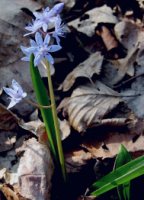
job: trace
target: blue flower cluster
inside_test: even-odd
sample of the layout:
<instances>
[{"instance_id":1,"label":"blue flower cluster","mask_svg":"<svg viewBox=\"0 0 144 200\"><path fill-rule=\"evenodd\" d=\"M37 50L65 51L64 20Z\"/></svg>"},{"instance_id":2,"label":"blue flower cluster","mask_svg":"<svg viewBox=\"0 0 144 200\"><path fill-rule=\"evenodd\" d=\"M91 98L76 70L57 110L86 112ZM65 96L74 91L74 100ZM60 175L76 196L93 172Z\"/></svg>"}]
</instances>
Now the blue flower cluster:
<instances>
[{"instance_id":1,"label":"blue flower cluster","mask_svg":"<svg viewBox=\"0 0 144 200\"><path fill-rule=\"evenodd\" d=\"M66 31L66 27L62 22L60 15L61 12L64 6L64 3L58 3L51 9L48 7L41 12L34 12L35 20L31 21L33 22L24 28L29 32L23 36L27 36L31 34L35 34L35 40L30 39L30 47L27 47L21 46L21 49L25 55L26 56L21 59L25 61L30 61L30 55L33 53L35 57L34 60L34 66L38 66L42 59L47 59L49 63L54 64L54 60L50 53L55 52L61 49L62 48L60 44L60 38L58 37L64 37ZM54 28L54 31L50 31L50 30ZM56 41L56 44L54 44L54 41Z\"/></svg>"}]
</instances>

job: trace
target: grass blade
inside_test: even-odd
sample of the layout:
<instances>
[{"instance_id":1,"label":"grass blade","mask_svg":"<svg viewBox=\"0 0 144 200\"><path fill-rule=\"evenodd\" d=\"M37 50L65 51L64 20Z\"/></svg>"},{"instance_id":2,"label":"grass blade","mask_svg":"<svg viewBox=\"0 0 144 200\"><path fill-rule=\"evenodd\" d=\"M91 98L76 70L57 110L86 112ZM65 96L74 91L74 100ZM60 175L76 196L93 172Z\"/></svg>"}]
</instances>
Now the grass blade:
<instances>
[{"instance_id":1,"label":"grass blade","mask_svg":"<svg viewBox=\"0 0 144 200\"><path fill-rule=\"evenodd\" d=\"M118 186L126 183L144 174L144 156L142 156L138 158L129 162L126 164L118 168L94 183L90 188L90 195L94 196L98 196L114 188L118 187Z\"/></svg>"},{"instance_id":2,"label":"grass blade","mask_svg":"<svg viewBox=\"0 0 144 200\"><path fill-rule=\"evenodd\" d=\"M130 153L128 152L126 148L122 145L121 144L120 150L116 158L115 162L115 166L114 168L116 169L122 166L132 160ZM118 192L119 199L122 200L130 200L130 182L128 182L122 185L117 188Z\"/></svg>"}]
</instances>

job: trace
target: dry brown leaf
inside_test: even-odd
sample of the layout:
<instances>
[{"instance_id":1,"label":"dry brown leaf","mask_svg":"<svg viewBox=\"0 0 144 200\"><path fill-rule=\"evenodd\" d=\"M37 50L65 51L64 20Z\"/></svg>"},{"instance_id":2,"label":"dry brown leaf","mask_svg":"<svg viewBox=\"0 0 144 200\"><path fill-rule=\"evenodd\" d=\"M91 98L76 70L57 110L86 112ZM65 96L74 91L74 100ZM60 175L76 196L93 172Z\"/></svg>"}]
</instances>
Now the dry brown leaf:
<instances>
[{"instance_id":1,"label":"dry brown leaf","mask_svg":"<svg viewBox=\"0 0 144 200\"><path fill-rule=\"evenodd\" d=\"M6 184L4 185L0 188L7 200L20 200L17 193L13 190L11 189L13 188L11 188L7 185Z\"/></svg>"},{"instance_id":2,"label":"dry brown leaf","mask_svg":"<svg viewBox=\"0 0 144 200\"><path fill-rule=\"evenodd\" d=\"M7 110L7 108L1 104L0 105L0 130L2 130L9 131L15 129L18 125L18 123L19 119L15 116L17 115L14 115L11 111Z\"/></svg>"},{"instance_id":3,"label":"dry brown leaf","mask_svg":"<svg viewBox=\"0 0 144 200\"><path fill-rule=\"evenodd\" d=\"M16 142L16 138L17 134L16 132L8 131L0 131L0 152L8 151L8 150L12 149L15 142Z\"/></svg>"},{"instance_id":4,"label":"dry brown leaf","mask_svg":"<svg viewBox=\"0 0 144 200\"><path fill-rule=\"evenodd\" d=\"M105 45L107 50L109 51L113 49L114 48L118 47L118 42L114 36L113 36L111 32L106 26L102 25L98 31L95 32L99 35L100 35Z\"/></svg>"},{"instance_id":5,"label":"dry brown leaf","mask_svg":"<svg viewBox=\"0 0 144 200\"><path fill-rule=\"evenodd\" d=\"M111 111L118 105L121 100L118 93L114 91L105 85L98 81L96 81L95 85L90 85L82 86L74 90L70 98L60 104L59 109L63 108L64 112L68 114L69 120L70 125L79 132L83 132L84 131L89 127L93 126L98 123Z\"/></svg>"},{"instance_id":6,"label":"dry brown leaf","mask_svg":"<svg viewBox=\"0 0 144 200\"><path fill-rule=\"evenodd\" d=\"M140 76L135 79L134 78L131 84L131 87L126 87L121 90L121 94L124 95L128 95L133 97L123 97L123 99L127 105L138 118L143 118L144 116L143 101L144 103L144 76ZM142 74L144 74L144 68L142 64L142 62L137 69L136 67L136 76Z\"/></svg>"},{"instance_id":7,"label":"dry brown leaf","mask_svg":"<svg viewBox=\"0 0 144 200\"><path fill-rule=\"evenodd\" d=\"M67 172L71 172L71 173L75 172L79 172L82 166L86 164L92 157L91 158L91 153L87 152L86 152L83 150L77 150L67 153L65 153L65 157Z\"/></svg>"},{"instance_id":8,"label":"dry brown leaf","mask_svg":"<svg viewBox=\"0 0 144 200\"><path fill-rule=\"evenodd\" d=\"M122 59L119 59L115 61L112 61L113 66L117 68L118 70L117 74L115 76L112 81L112 85L118 83L127 73L129 76L133 76L135 71L134 68L138 52L139 52L139 49L143 48L144 40L144 32L142 28L136 25L136 24L129 21L123 21L116 24L114 30L115 28L115 33L117 38L120 42L127 50L128 52L126 57Z\"/></svg>"},{"instance_id":9,"label":"dry brown leaf","mask_svg":"<svg viewBox=\"0 0 144 200\"><path fill-rule=\"evenodd\" d=\"M135 73L135 69L139 68L139 64L141 66L143 66L144 38L144 32L142 28L135 23L134 22L126 21L121 21L115 25L115 34L120 43L127 49L127 55L126 57L122 59L112 60L105 64L103 67L105 73L103 75L102 80L108 84L110 85L114 85L116 84L123 79L126 74L127 74L132 77L133 77Z\"/></svg>"},{"instance_id":10,"label":"dry brown leaf","mask_svg":"<svg viewBox=\"0 0 144 200\"><path fill-rule=\"evenodd\" d=\"M78 77L85 77L89 79L94 75L92 74L96 74L99 75L100 73L103 60L103 57L100 52L95 52L97 53L92 54L89 58L82 63L79 64L73 71L69 73L62 84L59 89L63 89L63 91L68 91L73 85Z\"/></svg>"},{"instance_id":11,"label":"dry brown leaf","mask_svg":"<svg viewBox=\"0 0 144 200\"><path fill-rule=\"evenodd\" d=\"M91 10L86 12L85 14L88 16L89 16L88 19L83 20L77 19L73 21L68 24L69 26L73 26L75 28L79 31L89 36L91 36L95 34L95 28L97 27L98 23L110 23L114 24L117 23L118 20L117 19L113 14L113 12L111 8L105 5L104 6L97 8L95 8Z\"/></svg>"},{"instance_id":12,"label":"dry brown leaf","mask_svg":"<svg viewBox=\"0 0 144 200\"><path fill-rule=\"evenodd\" d=\"M113 133L106 134L105 136L100 139L90 140L83 143L82 146L88 150L92 155L93 158L103 158L101 159L110 158L116 156L119 150L120 144L123 144L129 152L138 152L140 151L144 153L144 136L142 135L139 136L134 132L123 133L123 134L113 132ZM101 133L96 133L99 134Z\"/></svg>"}]
</instances>

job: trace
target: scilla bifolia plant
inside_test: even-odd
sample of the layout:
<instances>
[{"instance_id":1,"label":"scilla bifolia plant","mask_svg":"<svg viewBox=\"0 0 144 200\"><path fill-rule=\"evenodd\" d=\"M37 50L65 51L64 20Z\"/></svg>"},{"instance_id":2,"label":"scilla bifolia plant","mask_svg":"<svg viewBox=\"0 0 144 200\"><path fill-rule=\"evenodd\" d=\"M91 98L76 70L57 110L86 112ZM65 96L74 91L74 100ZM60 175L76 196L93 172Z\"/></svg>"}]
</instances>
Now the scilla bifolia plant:
<instances>
[{"instance_id":1,"label":"scilla bifolia plant","mask_svg":"<svg viewBox=\"0 0 144 200\"><path fill-rule=\"evenodd\" d=\"M25 55L21 60L30 62L30 71L33 85L36 95L37 100L37 104L33 102L27 101L35 105L40 109L43 120L44 121L48 137L50 147L55 163L56 167L62 174L64 181L66 180L66 174L64 158L61 140L60 135L60 131L58 119L56 109L55 101L51 76L54 72L54 66L53 68L54 60L51 53L55 52L61 49L60 41L60 37L63 37L66 31L66 27L62 23L61 19L60 14L64 6L63 2L55 5L52 9L47 8L42 10L42 12L34 12L35 20L31 21L33 22L24 28L28 31L24 36L34 35L34 39L30 39L30 47L21 46L21 49ZM26 97L27 95L23 90L21 86L14 79L12 82L12 88L8 88L4 87L4 91L10 96L10 103L8 107L9 108L13 107L15 104L19 103L22 99ZM47 92L42 80L37 66L41 63L46 69L48 81L49 96L48 97Z\"/></svg>"}]
</instances>

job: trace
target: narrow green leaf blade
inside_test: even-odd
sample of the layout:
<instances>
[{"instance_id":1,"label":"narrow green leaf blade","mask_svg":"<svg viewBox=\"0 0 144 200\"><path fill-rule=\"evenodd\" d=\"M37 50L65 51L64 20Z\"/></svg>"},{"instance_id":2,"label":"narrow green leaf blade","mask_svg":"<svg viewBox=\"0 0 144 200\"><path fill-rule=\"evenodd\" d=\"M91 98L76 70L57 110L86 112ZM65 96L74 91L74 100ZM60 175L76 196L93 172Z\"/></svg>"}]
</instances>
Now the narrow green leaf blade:
<instances>
[{"instance_id":1,"label":"narrow green leaf blade","mask_svg":"<svg viewBox=\"0 0 144 200\"><path fill-rule=\"evenodd\" d=\"M90 195L94 196L98 196L114 188L118 187L118 186L126 183L144 174L144 156L142 156L138 158L129 162L126 164L118 168L94 183L90 188Z\"/></svg>"},{"instance_id":2,"label":"narrow green leaf blade","mask_svg":"<svg viewBox=\"0 0 144 200\"><path fill-rule=\"evenodd\" d=\"M33 85L37 100L37 102L41 105L46 106L50 105L50 101L48 96L47 93L46 89L41 78L38 68L34 66L34 55L31 55L30 62L30 71ZM48 109L40 108L41 114L46 127L46 129L48 136L49 141L51 150L56 160L58 159L57 150L56 152L57 147L55 133L55 131L53 119L51 110L49 107Z\"/></svg>"},{"instance_id":3,"label":"narrow green leaf blade","mask_svg":"<svg viewBox=\"0 0 144 200\"><path fill-rule=\"evenodd\" d=\"M130 153L128 152L126 148L122 145L121 144L120 149L115 161L115 166L114 168L116 169L122 166L132 160ZM119 199L122 200L130 200L130 182L128 182L122 185L117 188L118 192Z\"/></svg>"}]
</instances>

